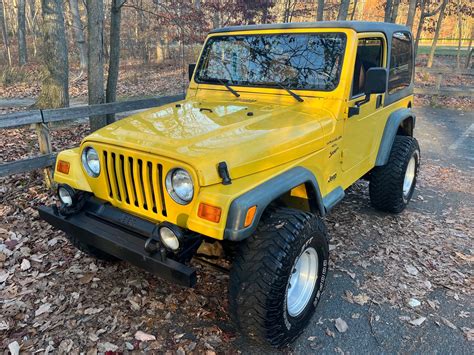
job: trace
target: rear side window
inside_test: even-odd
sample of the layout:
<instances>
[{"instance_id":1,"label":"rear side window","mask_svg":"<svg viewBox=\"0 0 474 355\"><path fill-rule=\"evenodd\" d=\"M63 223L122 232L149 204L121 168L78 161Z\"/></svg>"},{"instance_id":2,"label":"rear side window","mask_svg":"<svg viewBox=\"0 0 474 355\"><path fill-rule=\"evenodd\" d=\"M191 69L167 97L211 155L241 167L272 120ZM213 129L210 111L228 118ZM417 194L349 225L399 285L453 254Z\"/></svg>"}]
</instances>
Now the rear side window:
<instances>
[{"instance_id":1,"label":"rear side window","mask_svg":"<svg viewBox=\"0 0 474 355\"><path fill-rule=\"evenodd\" d=\"M392 47L390 61L389 75L388 92L393 93L401 89L410 85L412 78L413 58L411 38L410 34L407 32L394 32L392 40Z\"/></svg>"}]
</instances>

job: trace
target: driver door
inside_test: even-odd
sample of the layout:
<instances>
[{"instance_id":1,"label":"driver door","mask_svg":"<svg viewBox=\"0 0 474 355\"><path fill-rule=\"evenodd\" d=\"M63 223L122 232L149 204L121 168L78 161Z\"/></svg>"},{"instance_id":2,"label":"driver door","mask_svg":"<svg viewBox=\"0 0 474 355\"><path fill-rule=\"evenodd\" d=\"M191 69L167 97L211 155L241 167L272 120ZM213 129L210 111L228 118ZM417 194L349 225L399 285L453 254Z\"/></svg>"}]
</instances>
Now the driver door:
<instances>
[{"instance_id":1,"label":"driver door","mask_svg":"<svg viewBox=\"0 0 474 355\"><path fill-rule=\"evenodd\" d=\"M345 172L354 169L354 173L360 170L360 175L365 174L365 163L368 163L371 154L375 148L376 128L378 124L383 124L380 112L383 107L383 94L377 94L371 95L369 101L363 102L365 97L364 88L367 70L374 67L386 67L386 52L387 52L385 39L382 34L364 34L359 36L356 58L353 76L351 95L348 102L349 112L348 117L345 121L344 125L343 162L342 167Z\"/></svg>"}]
</instances>

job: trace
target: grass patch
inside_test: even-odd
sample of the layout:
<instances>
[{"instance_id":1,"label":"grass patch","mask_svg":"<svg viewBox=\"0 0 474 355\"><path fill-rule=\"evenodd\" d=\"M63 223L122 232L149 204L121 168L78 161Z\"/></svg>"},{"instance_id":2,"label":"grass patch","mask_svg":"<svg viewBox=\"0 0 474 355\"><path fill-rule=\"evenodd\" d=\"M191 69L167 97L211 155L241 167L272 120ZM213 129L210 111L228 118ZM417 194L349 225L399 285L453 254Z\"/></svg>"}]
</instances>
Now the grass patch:
<instances>
[{"instance_id":1,"label":"grass patch","mask_svg":"<svg viewBox=\"0 0 474 355\"><path fill-rule=\"evenodd\" d=\"M2 68L1 72L0 73L0 84L4 87L10 86L16 83L21 83L25 82L28 78L28 73L23 68L13 67L9 67L5 68Z\"/></svg>"}]
</instances>

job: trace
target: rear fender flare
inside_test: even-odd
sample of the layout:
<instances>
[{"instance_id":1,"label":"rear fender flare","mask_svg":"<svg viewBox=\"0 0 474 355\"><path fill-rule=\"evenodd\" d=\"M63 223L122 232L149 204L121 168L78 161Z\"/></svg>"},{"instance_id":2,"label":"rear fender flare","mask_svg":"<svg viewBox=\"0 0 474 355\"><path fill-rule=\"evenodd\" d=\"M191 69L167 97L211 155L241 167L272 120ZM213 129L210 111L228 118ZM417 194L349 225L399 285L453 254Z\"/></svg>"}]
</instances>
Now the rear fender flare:
<instances>
[{"instance_id":1,"label":"rear fender flare","mask_svg":"<svg viewBox=\"0 0 474 355\"><path fill-rule=\"evenodd\" d=\"M399 129L405 120L410 119L412 120L412 130L415 126L416 117L413 111L409 108L401 108L391 113L386 123L376 159L375 166L382 166L387 164L394 141ZM409 135L413 135L413 131L407 132Z\"/></svg>"}]
</instances>

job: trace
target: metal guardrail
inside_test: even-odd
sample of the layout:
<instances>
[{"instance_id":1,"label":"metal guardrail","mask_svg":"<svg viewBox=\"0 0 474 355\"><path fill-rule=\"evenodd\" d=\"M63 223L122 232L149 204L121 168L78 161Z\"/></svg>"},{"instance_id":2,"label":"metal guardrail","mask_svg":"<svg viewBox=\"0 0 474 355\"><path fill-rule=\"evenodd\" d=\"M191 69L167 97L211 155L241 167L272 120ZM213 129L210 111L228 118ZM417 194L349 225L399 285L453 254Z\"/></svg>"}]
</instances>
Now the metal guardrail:
<instances>
[{"instance_id":1,"label":"metal guardrail","mask_svg":"<svg viewBox=\"0 0 474 355\"><path fill-rule=\"evenodd\" d=\"M132 111L160 106L183 99L185 95L178 95L119 102L74 107L57 109L34 110L3 115L0 115L0 128L10 128L28 125L34 125L38 138L41 155L20 160L0 164L0 177L21 173L44 168L49 168L55 164L56 154L52 152L48 124L52 122L73 120L93 116ZM51 180L51 170L45 169L46 181L49 184Z\"/></svg>"}]
</instances>

